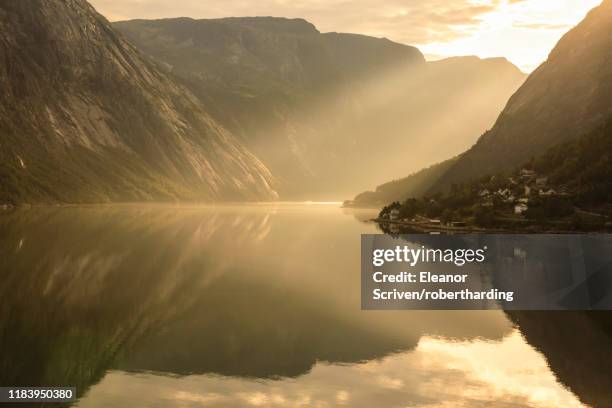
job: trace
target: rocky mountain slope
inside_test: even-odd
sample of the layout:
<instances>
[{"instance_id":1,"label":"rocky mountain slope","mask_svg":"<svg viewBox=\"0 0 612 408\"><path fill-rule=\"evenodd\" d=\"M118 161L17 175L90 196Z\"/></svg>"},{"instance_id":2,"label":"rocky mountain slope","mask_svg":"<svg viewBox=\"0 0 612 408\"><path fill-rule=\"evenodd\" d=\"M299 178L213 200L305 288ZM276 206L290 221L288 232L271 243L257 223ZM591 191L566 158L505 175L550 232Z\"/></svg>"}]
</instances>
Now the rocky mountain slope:
<instances>
[{"instance_id":1,"label":"rocky mountain slope","mask_svg":"<svg viewBox=\"0 0 612 408\"><path fill-rule=\"evenodd\" d=\"M359 194L352 200L345 200L344 205L348 207L379 208L393 202L403 202L407 199L417 197L423 197L431 190L431 186L435 184L458 159L456 156L455 158L439 163L414 173L406 177L388 182L380 185L376 187L375 191L367 191Z\"/></svg>"},{"instance_id":2,"label":"rocky mountain slope","mask_svg":"<svg viewBox=\"0 0 612 408\"><path fill-rule=\"evenodd\" d=\"M612 57L612 38L609 34L612 27L612 1L606 0L598 7L592 10L582 22L564 36L552 51L547 61L536 70L510 100L493 128L482 136L476 145L465 153L446 173L440 180L438 188L448 187L452 183L507 170L543 153L552 146L584 135L603 124L612 114L612 71L609 62Z\"/></svg>"},{"instance_id":3,"label":"rocky mountain slope","mask_svg":"<svg viewBox=\"0 0 612 408\"><path fill-rule=\"evenodd\" d=\"M280 194L286 198L335 198L342 197L383 181L398 173L408 174L434 161L440 161L466 150L484 130L489 128L511 94L520 86L525 76L516 67L502 59L456 58L428 64L417 49L387 40L359 35L336 33L321 33L306 20L267 18L231 18L211 20L171 19L150 21L138 20L114 23L127 39L162 64L192 89L218 120L233 131L280 178Z\"/></svg>"},{"instance_id":4,"label":"rocky mountain slope","mask_svg":"<svg viewBox=\"0 0 612 408\"><path fill-rule=\"evenodd\" d=\"M117 35L109 23L84 0L22 0L0 2L0 83L3 91L0 95L0 203L83 202L193 199L201 200L268 199L276 197L271 173L248 149L209 115L205 106L191 92Z\"/></svg>"},{"instance_id":5,"label":"rocky mountain slope","mask_svg":"<svg viewBox=\"0 0 612 408\"><path fill-rule=\"evenodd\" d=\"M431 167L400 180L382 185L374 192L361 193L355 200L356 205L378 205L382 202L401 201L409 197L420 197L448 190L453 184L466 182L502 172L508 172L547 152L550 148L589 134L607 122L612 115L612 71L607 63L612 57L612 38L608 35L612 24L612 0L607 0L588 14L582 22L563 37L552 51L547 61L531 74L524 84L511 98L491 130L484 133L474 146L456 158Z\"/></svg>"}]
</instances>

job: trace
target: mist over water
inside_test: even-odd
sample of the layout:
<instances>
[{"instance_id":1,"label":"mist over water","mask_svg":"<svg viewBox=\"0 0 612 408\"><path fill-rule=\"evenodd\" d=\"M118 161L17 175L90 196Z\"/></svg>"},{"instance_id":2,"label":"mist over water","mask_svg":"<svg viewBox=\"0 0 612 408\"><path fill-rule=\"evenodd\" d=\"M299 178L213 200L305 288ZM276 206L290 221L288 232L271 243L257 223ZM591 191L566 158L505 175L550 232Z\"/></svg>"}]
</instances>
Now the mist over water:
<instances>
[{"instance_id":1,"label":"mist over water","mask_svg":"<svg viewBox=\"0 0 612 408\"><path fill-rule=\"evenodd\" d=\"M376 214L363 210L343 210L337 204L284 203L206 206L131 205L30 209L0 215L0 272L4 282L0 286L0 384L76 386L80 397L78 407L119 407L352 406L478 406L494 400L510 406L565 407L582 406L571 390L573 377L550 370L551 343L532 330L528 334L538 345L538 351L525 341L521 320L528 328L545 318L552 334L559 329L544 314L509 317L502 312L368 312L360 310L360 233L378 233L376 224L364 222ZM602 379L606 372L589 370ZM569 317L562 323L571 326Z\"/></svg>"}]
</instances>

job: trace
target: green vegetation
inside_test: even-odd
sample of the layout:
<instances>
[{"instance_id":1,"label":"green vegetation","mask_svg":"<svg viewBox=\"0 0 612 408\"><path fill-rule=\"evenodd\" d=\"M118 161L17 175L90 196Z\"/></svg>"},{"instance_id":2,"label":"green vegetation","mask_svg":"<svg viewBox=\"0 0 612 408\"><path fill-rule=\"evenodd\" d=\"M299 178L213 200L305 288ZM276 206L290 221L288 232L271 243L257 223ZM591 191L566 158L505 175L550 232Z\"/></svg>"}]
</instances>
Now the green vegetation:
<instances>
[{"instance_id":1,"label":"green vegetation","mask_svg":"<svg viewBox=\"0 0 612 408\"><path fill-rule=\"evenodd\" d=\"M345 202L345 206L368 207L376 207L392 201L402 201L412 197L422 197L427 193L430 188L459 158L453 158L420 171L402 179L395 180L377 187L375 192L370 191L362 193L356 196L354 200Z\"/></svg>"},{"instance_id":2,"label":"green vegetation","mask_svg":"<svg viewBox=\"0 0 612 408\"><path fill-rule=\"evenodd\" d=\"M612 90L612 79L609 66L602 62L612 58L609 35L612 24L612 2L604 1L600 6L593 9L583 21L562 37L550 54L550 58L534 71L523 85L511 98L490 131L486 132L474 146L462 156L458 163L431 188L447 191L453 183L464 183L476 179L481 175L507 173L522 165L531 157L540 157L553 147L594 131L604 124L609 119Z\"/></svg>"},{"instance_id":3,"label":"green vegetation","mask_svg":"<svg viewBox=\"0 0 612 408\"><path fill-rule=\"evenodd\" d=\"M612 200L612 120L585 137L562 144L549 150L545 155L531 163L530 167L539 172L549 176L551 184L565 186L575 192L575 205L586 208L597 208L610 205Z\"/></svg>"},{"instance_id":4,"label":"green vegetation","mask_svg":"<svg viewBox=\"0 0 612 408\"><path fill-rule=\"evenodd\" d=\"M612 215L612 120L584 137L564 143L551 149L545 154L509 174L486 176L469 183L453 184L449 192L429 195L422 199L408 199L402 202L396 201L382 209L380 219L400 220L411 222L450 224L454 222L464 222L476 226L515 229L591 230L597 230L609 227L608 221Z\"/></svg>"},{"instance_id":5,"label":"green vegetation","mask_svg":"<svg viewBox=\"0 0 612 408\"><path fill-rule=\"evenodd\" d=\"M520 88L510 99L490 130L483 134L475 145L460 156L458 160L429 185L425 195L430 195L439 191L447 194L453 184L470 182L484 175L510 173L531 157L547 156L547 160L552 160L555 153L548 150L565 142L572 142L576 137L594 132L609 120L612 89L612 79L609 68L601 62L612 59L612 49L609 42L609 31L612 24L612 2L606 1L590 12L582 22L563 36L551 53L551 57L532 73ZM610 190L595 178L607 176L584 152L583 159L588 166L581 167L578 161L561 166L556 163L560 173L550 174L554 184L563 185L566 181L554 181L556 177L574 178L574 173L580 173L589 180L587 188L576 186L577 204L590 206L606 201ZM384 202L403 201L406 197L398 196ZM582 169L587 169L596 174L583 174ZM557 204L552 204L552 212L558 211ZM537 170L543 174L548 174L548 170Z\"/></svg>"}]
</instances>

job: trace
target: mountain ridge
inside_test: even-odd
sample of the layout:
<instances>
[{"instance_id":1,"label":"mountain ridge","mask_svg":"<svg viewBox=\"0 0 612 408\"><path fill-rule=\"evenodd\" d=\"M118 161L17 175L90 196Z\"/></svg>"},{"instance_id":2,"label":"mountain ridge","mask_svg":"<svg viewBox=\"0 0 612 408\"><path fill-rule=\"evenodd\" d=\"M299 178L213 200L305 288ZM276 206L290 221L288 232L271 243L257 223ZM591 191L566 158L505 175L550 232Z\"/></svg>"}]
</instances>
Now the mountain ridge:
<instances>
[{"instance_id":1,"label":"mountain ridge","mask_svg":"<svg viewBox=\"0 0 612 408\"><path fill-rule=\"evenodd\" d=\"M293 33L286 26L310 24L282 18L234 18L229 19L172 19L117 22L113 25L132 43L181 78L226 127L230 128L281 179L279 191L284 199L336 199L384 180L396 171L412 172L427 164L427 155L439 161L459 153L475 141L474 135L488 129L510 95L526 76L504 59L459 58L451 61L428 62L417 48L397 43L387 39L347 33L322 33L311 27L306 35ZM285 28L283 35L260 28L272 22ZM415 149L411 155L398 154L403 149Z\"/></svg>"},{"instance_id":2,"label":"mountain ridge","mask_svg":"<svg viewBox=\"0 0 612 408\"><path fill-rule=\"evenodd\" d=\"M612 106L609 95L612 95L612 70L607 69L607 63L612 57L612 40L608 34L612 21L612 1L607 0L588 13L584 20L563 36L551 52L547 60L537 68L511 97L491 129L484 133L473 146L462 153L456 159L433 166L429 173L437 176L429 182L429 187L425 190L416 175L409 176L392 185L396 187L402 186L404 191L396 188L390 201L402 200L409 197L416 198L449 191L453 185L474 181L486 176L509 172L546 153L549 149L566 142L581 138L604 124L612 115ZM378 201L381 196L375 192L360 195L361 205L368 205L363 199Z\"/></svg>"},{"instance_id":3,"label":"mountain ridge","mask_svg":"<svg viewBox=\"0 0 612 408\"><path fill-rule=\"evenodd\" d=\"M214 120L195 96L124 40L90 4L83 0L25 0L18 2L1 2L0 7L0 81L8 91L0 95L0 201L13 204L23 203L176 200L272 199L277 197L273 187L275 180L267 168L231 134Z\"/></svg>"},{"instance_id":4,"label":"mountain ridge","mask_svg":"<svg viewBox=\"0 0 612 408\"><path fill-rule=\"evenodd\" d=\"M440 181L440 185L431 189L438 190L449 187L452 183L466 180L484 174L493 174L519 165L533 157L542 154L550 147L584 135L603 124L612 114L609 96L612 92L612 72L604 68L612 55L612 41L608 35L609 29L612 25L612 2L606 1L589 12L583 21L563 36L551 52L547 60L532 73L522 86L510 99L491 130L487 132L478 140Z\"/></svg>"}]
</instances>

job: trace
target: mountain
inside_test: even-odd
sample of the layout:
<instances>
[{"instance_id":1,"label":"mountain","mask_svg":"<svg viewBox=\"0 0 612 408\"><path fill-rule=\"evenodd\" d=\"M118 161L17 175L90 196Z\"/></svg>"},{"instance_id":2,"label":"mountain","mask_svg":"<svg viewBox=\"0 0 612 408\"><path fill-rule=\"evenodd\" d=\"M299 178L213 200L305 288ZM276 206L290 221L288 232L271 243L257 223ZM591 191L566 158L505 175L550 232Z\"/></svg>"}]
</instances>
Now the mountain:
<instances>
[{"instance_id":1,"label":"mountain","mask_svg":"<svg viewBox=\"0 0 612 408\"><path fill-rule=\"evenodd\" d=\"M399 211L395 217L403 220L439 219L446 224L459 223L463 226L471 226L503 228L507 231L551 232L586 231L599 232L609 230L612 225L609 221L612 211L612 120L584 136L552 147L545 153L511 172L484 177L465 183L454 184L449 191L426 196L420 199L404 197L383 208L379 218L391 218L391 211L395 209ZM397 187L392 183L374 193L362 194L351 204L360 206L378 204L377 198L388 198L399 191L398 187L405 187L406 180L400 180ZM437 169L445 167L450 161L411 177L413 185L419 179L429 181L428 174L435 175Z\"/></svg>"},{"instance_id":2,"label":"mountain","mask_svg":"<svg viewBox=\"0 0 612 408\"><path fill-rule=\"evenodd\" d=\"M129 41L180 78L200 99L217 120L237 134L279 179L279 192L283 198L336 198L359 191L388 179L395 174L415 171L433 161L441 161L463 151L473 144L476 136L489 128L509 97L521 84L526 76L504 59L455 58L428 64L418 49L384 39L345 33L322 33L305 20L264 17L200 20L184 18L157 20L137 20L113 23Z\"/></svg>"},{"instance_id":3,"label":"mountain","mask_svg":"<svg viewBox=\"0 0 612 408\"><path fill-rule=\"evenodd\" d=\"M344 205L348 207L365 207L380 208L385 205L394 202L403 202L409 198L425 196L429 191L432 185L434 185L457 160L459 158L454 158L434 165L401 179L395 180L378 186L375 191L367 191L359 194L352 200L345 201Z\"/></svg>"},{"instance_id":4,"label":"mountain","mask_svg":"<svg viewBox=\"0 0 612 408\"><path fill-rule=\"evenodd\" d=\"M445 174L434 189L448 188L452 183L508 170L527 161L532 157L540 155L553 146L584 135L604 124L612 114L612 71L609 62L612 57L612 38L609 34L612 24L612 1L607 0L590 12L582 22L563 37L552 51L547 61L534 71L520 89L513 95L492 129L484 134Z\"/></svg>"},{"instance_id":5,"label":"mountain","mask_svg":"<svg viewBox=\"0 0 612 408\"><path fill-rule=\"evenodd\" d=\"M274 179L268 169L239 140L212 118L203 104L185 87L117 35L111 25L84 0L23 0L0 2L0 81L3 91L0 97L0 203L97 202L109 201L270 199L275 198Z\"/></svg>"},{"instance_id":6,"label":"mountain","mask_svg":"<svg viewBox=\"0 0 612 408\"><path fill-rule=\"evenodd\" d=\"M580 24L565 35L552 51L547 61L534 71L520 88L511 98L491 129L483 134L474 146L455 158L413 174L405 178L379 186L376 191L361 194L348 204L364 206L379 206L381 202L402 201L410 197L418 198L444 191L448 192L453 184L475 181L484 176L510 172L536 158L548 153L551 148L595 132L612 117L612 71L607 63L612 57L612 39L608 34L612 21L612 1L606 0L598 7L592 10Z\"/></svg>"}]
</instances>

